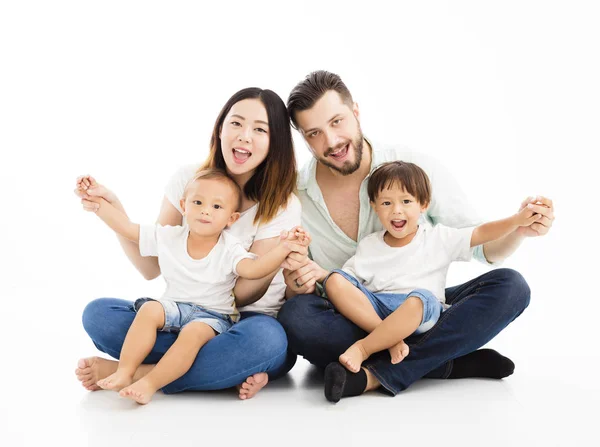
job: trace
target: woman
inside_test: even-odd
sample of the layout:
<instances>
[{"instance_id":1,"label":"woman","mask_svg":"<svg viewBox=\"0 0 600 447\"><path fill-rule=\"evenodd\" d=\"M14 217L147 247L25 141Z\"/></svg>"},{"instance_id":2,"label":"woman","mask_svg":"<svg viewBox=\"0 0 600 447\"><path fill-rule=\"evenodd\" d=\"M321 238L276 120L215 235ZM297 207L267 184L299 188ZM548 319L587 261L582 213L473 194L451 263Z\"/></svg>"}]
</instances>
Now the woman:
<instances>
[{"instance_id":1,"label":"woman","mask_svg":"<svg viewBox=\"0 0 600 447\"><path fill-rule=\"evenodd\" d=\"M244 242L245 249L260 255L276 244L280 233L300 224L301 205L293 193L296 183L296 165L287 111L281 97L269 90L246 88L234 94L223 107L216 121L212 134L208 159L201 165L187 166L175 173L166 188L158 220L160 225L181 225L182 213L179 202L186 184L199 169L210 167L226 170L244 191L241 216L229 230ZM271 379L282 376L293 367L296 357L288 356L286 334L275 317L284 300L285 285L281 271L258 280L238 279L234 291L241 318L230 330L214 338L206 344L187 373L161 390L167 394L190 390L214 390L238 386L240 399L251 398ZM83 313L84 328L98 349L118 359L126 333L134 318L133 302L114 298L100 298L89 303ZM79 360L76 375L87 390L98 390L96 382L115 371L118 362L95 357ZM120 238L120 243L130 260L145 278L150 280L161 274L156 257L140 257L138 244ZM149 372L176 339L176 334L159 332L153 350L136 373L136 380ZM103 186L88 191L89 195L102 197L124 211L117 197ZM85 210L95 211L97 205L76 189Z\"/></svg>"}]
</instances>

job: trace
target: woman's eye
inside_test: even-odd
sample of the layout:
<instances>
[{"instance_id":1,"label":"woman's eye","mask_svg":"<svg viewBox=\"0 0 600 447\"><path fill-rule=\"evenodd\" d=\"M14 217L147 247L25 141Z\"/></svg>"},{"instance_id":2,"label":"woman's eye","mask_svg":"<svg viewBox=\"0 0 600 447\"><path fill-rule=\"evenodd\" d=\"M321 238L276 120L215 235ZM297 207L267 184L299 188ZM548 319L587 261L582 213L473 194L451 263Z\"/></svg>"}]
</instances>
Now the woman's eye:
<instances>
[{"instance_id":1,"label":"woman's eye","mask_svg":"<svg viewBox=\"0 0 600 447\"><path fill-rule=\"evenodd\" d=\"M254 129L256 130L256 131L264 133L268 133L267 132L266 130L261 128Z\"/></svg>"},{"instance_id":2,"label":"woman's eye","mask_svg":"<svg viewBox=\"0 0 600 447\"><path fill-rule=\"evenodd\" d=\"M234 121L230 123L234 126L241 126L241 124L239 122L235 121Z\"/></svg>"}]
</instances>

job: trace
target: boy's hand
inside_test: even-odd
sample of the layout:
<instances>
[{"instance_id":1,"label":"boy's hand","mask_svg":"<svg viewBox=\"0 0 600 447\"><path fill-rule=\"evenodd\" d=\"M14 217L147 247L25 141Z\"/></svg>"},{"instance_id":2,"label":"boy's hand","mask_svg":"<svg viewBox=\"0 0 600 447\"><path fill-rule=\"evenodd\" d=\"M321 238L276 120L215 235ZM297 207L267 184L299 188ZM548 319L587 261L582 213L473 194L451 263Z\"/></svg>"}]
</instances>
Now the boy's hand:
<instances>
[{"instance_id":1,"label":"boy's hand","mask_svg":"<svg viewBox=\"0 0 600 447\"><path fill-rule=\"evenodd\" d=\"M515 226L516 225L520 227L528 227L532 224L539 220L543 216L537 213L528 207L522 207L518 213L514 215Z\"/></svg>"},{"instance_id":2,"label":"boy's hand","mask_svg":"<svg viewBox=\"0 0 600 447\"><path fill-rule=\"evenodd\" d=\"M280 235L280 242L286 241L293 242L300 244L306 247L310 244L311 240L309 233L300 226L296 226L289 231L282 231Z\"/></svg>"},{"instance_id":3,"label":"boy's hand","mask_svg":"<svg viewBox=\"0 0 600 447\"><path fill-rule=\"evenodd\" d=\"M552 200L543 196L538 196L536 197L529 197L522 202L520 209L520 211L525 208L538 214L540 217L531 224L532 225L519 227L516 232L523 236L528 237L536 237L545 235L549 232L553 224L555 218L554 213L554 206Z\"/></svg>"}]
</instances>

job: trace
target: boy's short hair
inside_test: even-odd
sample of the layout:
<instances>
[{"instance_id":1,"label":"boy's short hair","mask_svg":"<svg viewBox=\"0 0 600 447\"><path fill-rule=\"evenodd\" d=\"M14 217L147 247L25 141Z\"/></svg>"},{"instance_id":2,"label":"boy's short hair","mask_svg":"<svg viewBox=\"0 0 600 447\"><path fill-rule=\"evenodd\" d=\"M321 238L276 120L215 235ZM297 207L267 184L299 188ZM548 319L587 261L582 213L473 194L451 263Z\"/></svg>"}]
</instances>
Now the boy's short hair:
<instances>
[{"instance_id":1,"label":"boy's short hair","mask_svg":"<svg viewBox=\"0 0 600 447\"><path fill-rule=\"evenodd\" d=\"M235 211L239 211L242 206L242 192L239 186L227 173L219 169L209 168L198 170L193 178L186 184L184 191L183 198L186 199L188 191L192 184L199 180L220 179L230 185L235 194L236 199L235 204Z\"/></svg>"},{"instance_id":2,"label":"boy's short hair","mask_svg":"<svg viewBox=\"0 0 600 447\"><path fill-rule=\"evenodd\" d=\"M393 161L382 164L375 169L371 175L368 182L368 195L371 202L375 202L377 195L384 189L389 189L393 184L398 184L402 187L410 194L423 206L429 205L431 198L431 186L430 181L425 171L417 165L412 163L401 161Z\"/></svg>"}]
</instances>

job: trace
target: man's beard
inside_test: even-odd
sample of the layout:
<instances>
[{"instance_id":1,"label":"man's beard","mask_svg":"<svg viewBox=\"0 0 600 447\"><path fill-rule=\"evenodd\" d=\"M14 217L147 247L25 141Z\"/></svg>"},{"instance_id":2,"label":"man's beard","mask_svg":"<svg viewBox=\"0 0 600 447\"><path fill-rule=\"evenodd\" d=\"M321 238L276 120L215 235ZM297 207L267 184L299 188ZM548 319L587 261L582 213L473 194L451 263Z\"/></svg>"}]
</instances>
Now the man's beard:
<instances>
[{"instance_id":1,"label":"man's beard","mask_svg":"<svg viewBox=\"0 0 600 447\"><path fill-rule=\"evenodd\" d=\"M363 144L364 138L361 130L359 127L357 135L351 142L351 144L355 149L355 159L354 163L347 161L344 162L341 167L329 162L327 156L345 146L348 142L341 144L334 148L330 148L325 152L325 156L319 160L322 164L336 171L345 176L354 173L360 166L362 160Z\"/></svg>"}]
</instances>

